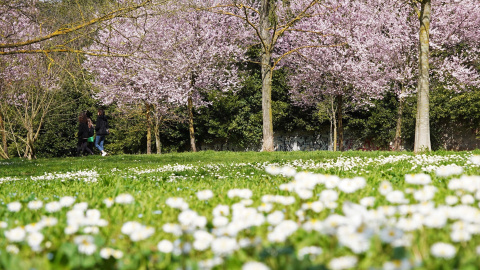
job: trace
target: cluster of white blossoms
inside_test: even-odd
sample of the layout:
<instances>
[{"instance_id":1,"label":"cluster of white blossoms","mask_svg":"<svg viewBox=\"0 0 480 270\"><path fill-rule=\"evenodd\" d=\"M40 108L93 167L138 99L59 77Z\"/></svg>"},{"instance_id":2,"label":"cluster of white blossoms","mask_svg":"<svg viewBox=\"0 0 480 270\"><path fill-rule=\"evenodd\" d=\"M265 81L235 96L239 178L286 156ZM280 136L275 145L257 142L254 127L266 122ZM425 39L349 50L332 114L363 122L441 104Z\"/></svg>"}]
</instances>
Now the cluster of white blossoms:
<instances>
[{"instance_id":1,"label":"cluster of white blossoms","mask_svg":"<svg viewBox=\"0 0 480 270\"><path fill-rule=\"evenodd\" d=\"M184 233L191 233L194 239L193 249L200 251L210 250L217 256L227 256L239 248L241 239L237 239L247 230L269 224L266 239L272 243L283 243L300 229L336 237L339 243L349 249L355 254L362 254L370 249L372 238L377 237L384 243L396 247L408 247L412 244L413 232L424 227L444 230L448 221L452 220L451 242L464 242L469 240L473 234L480 234L480 213L478 208L468 206L480 199L464 193L460 199L450 194L447 205L435 205L434 200L437 188L431 185L432 180L429 174L405 174L405 184L412 186L404 190L394 190L393 185L388 181L381 182L378 191L391 205L375 205L376 198L372 196L362 197L357 204L345 200L341 205L338 201L340 194L351 194L366 187L366 180L362 177L347 178L303 172L294 172L292 182L280 185L279 190L291 192L298 196L263 195L261 199L261 205L255 208L247 206L253 202L245 203L245 200L231 205L217 205L213 211L213 230L209 233L201 226L196 227L186 223L186 220L195 220L197 215L193 210L184 210L179 215L180 224L164 224L164 230L178 236ZM449 182L458 190L476 192L478 188L476 177L463 176L458 179L453 179ZM333 269L347 269L355 266L358 260L354 255L331 259L328 266ZM276 210L276 205L290 205L301 201L301 208L295 212L296 219L286 219L285 211ZM229 198L249 199L252 195L252 191L244 189L233 189L227 192ZM321 247L306 247L298 251L299 256L315 256L322 252ZM295 170L290 167L272 166L267 169L269 173L287 175ZM442 245L432 247L432 255L447 258L450 250ZM343 214L331 213L322 220L315 217L326 209L337 210L340 205ZM178 198L169 198L166 203L174 208L182 209L183 201ZM456 166L445 167L452 170L447 176L456 175L459 170ZM313 194L317 186L324 187L319 194ZM319 196L317 201L305 201L315 196ZM398 262L385 262L386 268ZM411 265L409 261L398 261L404 265ZM199 192L197 196L201 201L205 197ZM210 198L214 194L209 191L206 197ZM447 171L437 176L445 177ZM164 250L165 242L161 243L160 247ZM462 205L454 205L461 200ZM411 204L412 198L416 203Z\"/></svg>"},{"instance_id":2,"label":"cluster of white blossoms","mask_svg":"<svg viewBox=\"0 0 480 270\"><path fill-rule=\"evenodd\" d=\"M122 204L130 204L134 202L134 197L132 195L125 193L123 194L119 194L115 199L115 203Z\"/></svg>"},{"instance_id":3,"label":"cluster of white blossoms","mask_svg":"<svg viewBox=\"0 0 480 270\"><path fill-rule=\"evenodd\" d=\"M101 218L101 212L97 209L88 209L88 202L83 202L75 203L76 198L71 196L65 196L56 201L49 202L44 205L42 201L38 200L30 201L26 206L33 211L37 211L44 206L46 213L55 213L60 211L64 208L70 208L66 213L66 224L61 224L64 228L64 235L75 235L73 241L77 246L78 252L82 254L91 255L97 251L97 247L94 242L94 235L100 232L99 228L108 226L109 224L107 220ZM9 242L20 244L26 242L33 251L39 252L51 245L50 241L44 242L44 229L48 227L53 227L59 225L58 219L54 217L48 217L44 216L39 222L27 224L23 226L16 227L9 230L5 230L4 234ZM111 256L115 258L121 258L123 255L123 251L105 248L101 251L100 255L105 258L109 258ZM22 205L18 202L14 202L9 208L13 211L19 211ZM140 236L131 235L132 242L136 238L140 238L150 230L143 228ZM17 248L12 244L9 250L15 253ZM7 224L2 222L2 227L6 228Z\"/></svg>"},{"instance_id":4,"label":"cluster of white blossoms","mask_svg":"<svg viewBox=\"0 0 480 270\"><path fill-rule=\"evenodd\" d=\"M120 259L122 258L124 253L120 250L115 249L107 247L108 248L102 248L99 253L100 256L104 259L108 259L111 257L115 258L116 259Z\"/></svg>"},{"instance_id":5,"label":"cluster of white blossoms","mask_svg":"<svg viewBox=\"0 0 480 270\"><path fill-rule=\"evenodd\" d=\"M198 251L204 251L209 249L217 256L226 256L231 254L240 247L239 246L235 238L229 237L223 234L215 234L216 230L210 233L206 230L207 219L205 217L198 215L194 210L186 209L181 212L178 216L179 224L169 223L163 225L163 230L176 236L180 236L184 234L188 234L192 235L194 240L192 244L185 244L181 247L179 242L172 243L168 240L163 240L158 243L157 247L160 252L167 253L173 252L175 254L188 253L192 247ZM214 214L219 218L224 217L226 220L225 224L228 224L228 220L226 217L230 212L228 207L225 208L220 205L214 210Z\"/></svg>"},{"instance_id":6,"label":"cluster of white blossoms","mask_svg":"<svg viewBox=\"0 0 480 270\"><path fill-rule=\"evenodd\" d=\"M350 170L375 163L384 164L407 161L416 166L431 169L429 173L405 174L403 182L395 183L386 179L366 190L367 182L363 177L342 178L337 176L297 171L296 165L315 166L320 164L298 161L283 166L263 164L268 174L291 178L290 182L279 185L279 194L262 195L259 201L255 201L254 191L247 189L230 189L224 194L235 203L212 205L215 193L209 189L196 191L190 198L170 197L165 202L171 212L175 212L175 219L169 223L147 226L136 221L130 221L120 224L122 234L127 235L126 241L137 242L151 238L157 231L157 225L174 240L161 240L157 245L158 252L176 255L196 253L207 254L214 257L198 263L200 269L210 269L224 262L224 258L244 248L262 245L280 245L301 235L330 238L342 247L342 256L333 258L319 246L298 246L296 252L299 259L307 257L312 260L328 258L324 263L331 269L347 269L357 267L358 262L376 241L394 248L403 247L408 248L414 244L419 231L423 233L426 229L447 232L440 242L430 243L430 256L449 260L454 258L459 248L480 235L480 176L461 175L468 166L480 166L480 160L477 156L463 157L418 155L418 156L397 155L377 158L357 158L341 157L334 162L321 164L326 168L339 168ZM87 255L99 254L104 259L125 257L122 250L109 247L113 242L102 248L95 245L94 238L103 237L101 227L114 226L101 216L101 209L89 209L87 202L76 202L76 197L66 196L53 201L32 200L28 202L13 201L5 204L5 209L13 216L28 210L53 216L43 216L38 222L20 225L11 221L0 221L0 227L6 239L6 250L11 253L19 253L27 244L34 252L41 252L49 245L46 227L62 226L63 233L76 244L79 253ZM126 193L102 200L106 208L136 202L133 195ZM409 269L413 267L412 262L407 259L383 262L383 269L393 269L397 266ZM175 171L196 170L196 166L173 165L162 168L162 172L170 170ZM267 265L260 262L245 262L241 269L268 269ZM189 203L193 206L199 205L213 207L212 213L201 213L190 208ZM467 163L465 168L454 164L440 165L459 158ZM211 167L212 172L217 172L221 166L205 165ZM448 188L439 192L438 183ZM474 251L480 256L480 245ZM252 164L238 164L243 168ZM58 216L66 214L66 221Z\"/></svg>"},{"instance_id":7,"label":"cluster of white blossoms","mask_svg":"<svg viewBox=\"0 0 480 270\"><path fill-rule=\"evenodd\" d=\"M267 238L270 242L275 243L281 243L285 242L287 238L297 231L299 227L297 223L298 222L296 222L292 220L282 220L268 233Z\"/></svg>"},{"instance_id":8,"label":"cluster of white blossoms","mask_svg":"<svg viewBox=\"0 0 480 270\"><path fill-rule=\"evenodd\" d=\"M275 175L281 174L287 176L292 176L296 173L294 168L299 167L304 170L320 169L324 170L337 169L354 172L363 171L365 167L374 166L376 167L388 164L393 164L401 162L407 162L412 166L412 170L414 170L418 167L422 168L422 171L429 172L435 171L440 167L442 163L455 162L464 162L473 166L480 166L480 156L470 155L463 156L461 155L409 155L403 154L401 155L391 155L385 156L381 155L375 158L365 157L344 157L342 156L335 159L331 159L321 162L317 162L313 160L297 160L285 162L282 167L278 164L266 164L264 165L266 172ZM284 171L290 172L285 175Z\"/></svg>"},{"instance_id":9,"label":"cluster of white blossoms","mask_svg":"<svg viewBox=\"0 0 480 270\"><path fill-rule=\"evenodd\" d=\"M82 232L88 234L97 234L99 231L99 227L104 227L109 224L107 220L101 218L101 212L97 209L87 209L88 205L85 203L79 203L74 205L73 209L69 210L66 214L67 218L67 225L64 230L64 233L67 235L75 234L81 229Z\"/></svg>"},{"instance_id":10,"label":"cluster of white blossoms","mask_svg":"<svg viewBox=\"0 0 480 270\"><path fill-rule=\"evenodd\" d=\"M198 199L201 200L208 200L213 197L214 194L213 193L211 190L201 190L203 191L198 191L196 194Z\"/></svg>"},{"instance_id":11,"label":"cluster of white blossoms","mask_svg":"<svg viewBox=\"0 0 480 270\"><path fill-rule=\"evenodd\" d=\"M222 264L225 261L220 257L214 257L214 258L201 261L198 262L198 265L199 269L211 269ZM249 269L252 270L254 270L254 268Z\"/></svg>"},{"instance_id":12,"label":"cluster of white blossoms","mask_svg":"<svg viewBox=\"0 0 480 270\"><path fill-rule=\"evenodd\" d=\"M153 169L149 169L131 168L130 171L131 171L138 175L155 173L170 172L181 172L189 170L197 170L198 168L197 166L191 165L186 165L175 163L177 164L168 164L158 168Z\"/></svg>"},{"instance_id":13,"label":"cluster of white blossoms","mask_svg":"<svg viewBox=\"0 0 480 270\"><path fill-rule=\"evenodd\" d=\"M33 223L28 224L24 226L20 226L13 228L9 230L5 230L4 235L7 240L12 243L19 243L26 242L30 247L33 251L38 252L44 249L41 245L45 237L42 231L44 228L56 226L58 222L57 218L43 216L39 222ZM12 244L11 247L11 251L15 253L16 250ZM6 228L8 224L2 224L1 228Z\"/></svg>"},{"instance_id":14,"label":"cluster of white blossoms","mask_svg":"<svg viewBox=\"0 0 480 270\"><path fill-rule=\"evenodd\" d=\"M459 178L454 178L450 180L448 184L448 188L451 190L459 191L463 191L471 193L474 193L480 191L480 176L471 176L463 175ZM476 194L477 200L478 198L479 200L480 194Z\"/></svg>"},{"instance_id":15,"label":"cluster of white blossoms","mask_svg":"<svg viewBox=\"0 0 480 270\"><path fill-rule=\"evenodd\" d=\"M121 229L121 232L129 236L131 241L136 242L147 239L148 238L154 234L155 230L155 228L150 226L146 226L135 221L129 221L124 223Z\"/></svg>"},{"instance_id":16,"label":"cluster of white blossoms","mask_svg":"<svg viewBox=\"0 0 480 270\"><path fill-rule=\"evenodd\" d=\"M480 155L472 155L469 159L467 163L468 164L472 164L478 166L480 166Z\"/></svg>"},{"instance_id":17,"label":"cluster of white blossoms","mask_svg":"<svg viewBox=\"0 0 480 270\"><path fill-rule=\"evenodd\" d=\"M437 176L442 177L448 177L454 175L459 175L463 173L463 167L455 164L452 164L448 165L443 165L437 168L435 172Z\"/></svg>"},{"instance_id":18,"label":"cluster of white blossoms","mask_svg":"<svg viewBox=\"0 0 480 270\"><path fill-rule=\"evenodd\" d=\"M330 269L335 270L349 269L354 268L357 264L358 259L354 256L345 256L341 257L335 258L330 261L328 265Z\"/></svg>"},{"instance_id":19,"label":"cluster of white blossoms","mask_svg":"<svg viewBox=\"0 0 480 270\"><path fill-rule=\"evenodd\" d=\"M125 194L120 194L115 197L116 198L109 197L103 200L103 202L107 208L113 207L114 203L121 204L131 204L134 202L134 198L132 195L124 193Z\"/></svg>"},{"instance_id":20,"label":"cluster of white blossoms","mask_svg":"<svg viewBox=\"0 0 480 270\"><path fill-rule=\"evenodd\" d=\"M280 167L276 165L267 165L265 168L266 172L273 175L282 175L287 177L291 177L295 175L296 173L296 169L292 166L285 165L285 166Z\"/></svg>"},{"instance_id":21,"label":"cluster of white blossoms","mask_svg":"<svg viewBox=\"0 0 480 270\"><path fill-rule=\"evenodd\" d=\"M247 229L251 227L257 227L262 225L265 221L265 216L255 208L247 207L241 203L237 203L231 206L231 219L228 219L229 211L225 210L225 206L221 206L213 209L214 220L216 219L215 225L217 225L214 230L214 234L218 236L227 235L232 237L236 237L240 232Z\"/></svg>"},{"instance_id":22,"label":"cluster of white blossoms","mask_svg":"<svg viewBox=\"0 0 480 270\"><path fill-rule=\"evenodd\" d=\"M182 198L180 197L171 197L166 200L166 204L170 207L172 208L184 210L184 209L188 209L189 207L188 203Z\"/></svg>"},{"instance_id":23,"label":"cluster of white blossoms","mask_svg":"<svg viewBox=\"0 0 480 270\"><path fill-rule=\"evenodd\" d=\"M96 252L97 248L97 247L94 242L94 237L90 235L79 235L74 238L74 242L78 247L78 252L82 254L91 255Z\"/></svg>"},{"instance_id":24,"label":"cluster of white blossoms","mask_svg":"<svg viewBox=\"0 0 480 270\"><path fill-rule=\"evenodd\" d=\"M269 270L270 268L266 265L260 262L256 262L253 261L245 263L242 267L242 270Z\"/></svg>"},{"instance_id":25,"label":"cluster of white blossoms","mask_svg":"<svg viewBox=\"0 0 480 270\"><path fill-rule=\"evenodd\" d=\"M405 182L409 184L424 185L429 184L431 183L431 179L430 175L425 174L421 173L422 174L409 174L405 175Z\"/></svg>"},{"instance_id":26,"label":"cluster of white blossoms","mask_svg":"<svg viewBox=\"0 0 480 270\"><path fill-rule=\"evenodd\" d=\"M231 172L236 171L232 168L239 170L247 168L251 168L255 170L264 170L268 173L274 175L282 175L288 177L294 176L298 167L304 170L315 169L340 169L346 171L362 171L369 166L379 166L387 164L393 164L406 161L412 165L412 170L420 166L424 172L430 172L439 170L440 175L444 171L449 171L446 173L452 173L452 168L443 168L442 163L462 161L471 166L480 166L480 156L470 155L447 155L443 156L437 155L409 155L403 154L399 155L378 156L374 158L366 157L341 157L321 162L320 163L313 160L301 160L285 161L283 165L267 163L251 163L225 164L206 164L200 165L186 164L168 164L154 169L134 168L128 169L127 175L131 176L132 173L139 175L173 172L169 179L174 180L182 179L187 180L191 178L197 177L204 178L196 174L201 171L208 171L213 175L219 179L224 179L230 177L236 178L240 177L249 178L250 176L241 173L237 171L235 176L219 174L219 171L228 167ZM99 176L96 171L91 170L89 171L84 171L50 174L39 176L29 178L36 181L45 180L83 180L86 182L96 182ZM0 183L7 181L23 180L21 178L15 177L0 178ZM192 175L184 176L174 175L177 172L190 172ZM113 173L122 174L121 170L115 168L110 171ZM156 176L151 179L157 179ZM454 174L461 174L457 172Z\"/></svg>"},{"instance_id":27,"label":"cluster of white blossoms","mask_svg":"<svg viewBox=\"0 0 480 270\"><path fill-rule=\"evenodd\" d=\"M449 259L453 258L456 254L456 248L452 245L448 243L440 242L438 242L432 245L430 250L432 255L438 258L442 258Z\"/></svg>"},{"instance_id":28,"label":"cluster of white blossoms","mask_svg":"<svg viewBox=\"0 0 480 270\"><path fill-rule=\"evenodd\" d=\"M49 202L45 204L45 211L49 213L59 212L62 208L69 207L75 202L75 198L70 196L61 197L59 201L55 201ZM33 210L37 210L41 209L44 205L43 201L39 200L35 200L28 202L27 207L28 209ZM23 207L22 203L18 202L12 202L7 204L7 210L11 212L19 212L22 208Z\"/></svg>"},{"instance_id":29,"label":"cluster of white blossoms","mask_svg":"<svg viewBox=\"0 0 480 270\"><path fill-rule=\"evenodd\" d=\"M230 198L234 198L237 197L245 199L249 199L252 195L253 194L251 190L247 189L232 189L227 192L227 196Z\"/></svg>"},{"instance_id":30,"label":"cluster of white blossoms","mask_svg":"<svg viewBox=\"0 0 480 270\"><path fill-rule=\"evenodd\" d=\"M65 173L47 173L41 176L34 176L30 177L31 180L36 181L40 181L59 180L63 181L70 180L76 180L83 181L89 183L94 183L98 181L99 174L96 171L92 170L88 170L86 171L69 172Z\"/></svg>"},{"instance_id":31,"label":"cluster of white blossoms","mask_svg":"<svg viewBox=\"0 0 480 270\"><path fill-rule=\"evenodd\" d=\"M15 177L0 177L0 184L5 183L3 182L8 182L22 180L21 178Z\"/></svg>"},{"instance_id":32,"label":"cluster of white blossoms","mask_svg":"<svg viewBox=\"0 0 480 270\"><path fill-rule=\"evenodd\" d=\"M290 205L294 203L295 203L296 200L295 197L291 196L273 195L263 195L261 199L262 203L268 204L271 203L275 203L283 205Z\"/></svg>"},{"instance_id":33,"label":"cluster of white blossoms","mask_svg":"<svg viewBox=\"0 0 480 270\"><path fill-rule=\"evenodd\" d=\"M455 196L448 196L449 205L436 205L433 201L437 188L431 185L431 177L425 174L405 175L405 183L412 185L420 185L420 188L409 188L405 190L394 190L392 185L389 181L385 181L380 184L379 191L392 205L380 205L373 209L375 197L365 197L360 200L360 205L344 201L342 208L344 215L332 214L322 221L308 216L302 227L307 231L317 231L323 234L335 235L340 243L350 249L353 253L361 254L370 248L371 238L376 234L383 242L395 246L410 246L412 238L411 232L427 227L440 229L444 229L449 219L453 221L451 235L451 242L465 242L471 239L472 234L480 234L480 209L469 206L480 199L480 177L472 176L463 176L457 179L452 179L449 184L450 190L460 190L462 195L460 200ZM342 180L337 177L328 177L329 181L314 178L325 179L324 175L300 173L295 176L295 181L281 186L281 190L297 191L296 184L302 188L310 188L316 184L323 183L326 188L319 195L319 201L302 204L302 210L312 210L315 214L323 210L320 201L325 205L338 199L338 193L331 188L336 188L341 192L349 194L349 190L339 185ZM451 249L443 245L439 247L432 247L432 255L440 257L454 256ZM457 166L448 166L449 172L443 172L442 177L454 175L462 172ZM333 269L346 269L336 265L341 265L344 260L334 260L328 265ZM407 195L416 200L418 204L410 204L410 200ZM353 258L347 262L348 268L352 267ZM454 206L458 201L462 201L462 205ZM474 193L474 196L467 194L467 192ZM438 248L442 252L435 252ZM366 184L361 180L362 186Z\"/></svg>"},{"instance_id":34,"label":"cluster of white blossoms","mask_svg":"<svg viewBox=\"0 0 480 270\"><path fill-rule=\"evenodd\" d=\"M178 216L178 221L181 226L182 230L185 231L191 232L197 229L204 229L207 223L207 221L206 217L199 215L196 211L189 209L184 209Z\"/></svg>"},{"instance_id":35,"label":"cluster of white blossoms","mask_svg":"<svg viewBox=\"0 0 480 270\"><path fill-rule=\"evenodd\" d=\"M158 252L159 251L163 253L171 253L173 251L174 247L173 243L171 241L167 240L161 240L157 245Z\"/></svg>"}]
</instances>

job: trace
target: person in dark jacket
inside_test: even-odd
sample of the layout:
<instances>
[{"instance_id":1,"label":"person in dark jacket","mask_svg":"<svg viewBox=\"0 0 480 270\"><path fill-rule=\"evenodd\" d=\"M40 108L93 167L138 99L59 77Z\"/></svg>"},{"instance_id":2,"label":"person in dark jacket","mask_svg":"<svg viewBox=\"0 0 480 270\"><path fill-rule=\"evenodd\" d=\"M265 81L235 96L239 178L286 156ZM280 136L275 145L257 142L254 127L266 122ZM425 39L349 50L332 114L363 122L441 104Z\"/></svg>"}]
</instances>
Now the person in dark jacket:
<instances>
[{"instance_id":1,"label":"person in dark jacket","mask_svg":"<svg viewBox=\"0 0 480 270\"><path fill-rule=\"evenodd\" d=\"M79 121L78 132L77 137L78 135L77 153L80 155L84 153L86 151L88 154L93 155L92 149L88 148L88 144L87 140L89 136L88 118L85 112L81 112L79 116L78 121Z\"/></svg>"},{"instance_id":2,"label":"person in dark jacket","mask_svg":"<svg viewBox=\"0 0 480 270\"><path fill-rule=\"evenodd\" d=\"M104 151L104 146L105 136L109 134L109 127L107 118L103 109L99 108L101 109L98 109L96 125L95 126L96 135L95 142L95 147L101 152L102 156L106 156L107 154L108 153Z\"/></svg>"}]
</instances>

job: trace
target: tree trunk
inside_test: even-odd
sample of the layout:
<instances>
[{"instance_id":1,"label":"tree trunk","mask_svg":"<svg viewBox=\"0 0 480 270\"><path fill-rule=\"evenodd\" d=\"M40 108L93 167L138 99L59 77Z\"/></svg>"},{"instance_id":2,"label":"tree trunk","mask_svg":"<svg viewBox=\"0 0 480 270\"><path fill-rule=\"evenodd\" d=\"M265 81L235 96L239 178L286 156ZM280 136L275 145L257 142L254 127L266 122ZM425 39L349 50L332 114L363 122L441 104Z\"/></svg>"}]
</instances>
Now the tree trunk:
<instances>
[{"instance_id":1,"label":"tree trunk","mask_svg":"<svg viewBox=\"0 0 480 270\"><path fill-rule=\"evenodd\" d=\"M188 106L189 124L189 128L190 140L191 148L192 152L196 152L195 138L193 120L193 100L190 92L189 94L188 99Z\"/></svg>"},{"instance_id":2,"label":"tree trunk","mask_svg":"<svg viewBox=\"0 0 480 270\"><path fill-rule=\"evenodd\" d=\"M399 97L399 105L397 113L397 117L396 132L394 140L394 145L393 149L396 151L400 151L401 149L401 135L402 137L401 128L402 121L404 102L404 96L403 96L405 89L404 85L402 83L401 88L401 93Z\"/></svg>"},{"instance_id":3,"label":"tree trunk","mask_svg":"<svg viewBox=\"0 0 480 270\"><path fill-rule=\"evenodd\" d=\"M160 155L161 153L162 146L160 138L159 126L158 122L155 126L155 137L156 149L156 153Z\"/></svg>"},{"instance_id":4,"label":"tree trunk","mask_svg":"<svg viewBox=\"0 0 480 270\"><path fill-rule=\"evenodd\" d=\"M146 106L146 114L147 132L147 154L151 154L151 132L152 128L151 119L151 105L149 104L145 104Z\"/></svg>"},{"instance_id":5,"label":"tree trunk","mask_svg":"<svg viewBox=\"0 0 480 270\"><path fill-rule=\"evenodd\" d=\"M333 143L333 151L336 152L337 150L337 126L336 122L334 122L333 137L334 138Z\"/></svg>"},{"instance_id":6,"label":"tree trunk","mask_svg":"<svg viewBox=\"0 0 480 270\"><path fill-rule=\"evenodd\" d=\"M0 131L2 139L2 149L1 154L0 156L3 158L8 159L8 148L6 135L4 119L3 120L3 115L0 111Z\"/></svg>"},{"instance_id":7,"label":"tree trunk","mask_svg":"<svg viewBox=\"0 0 480 270\"><path fill-rule=\"evenodd\" d=\"M342 119L343 111L342 113L343 107L343 99L342 95L338 95L337 98L337 110L338 130L338 137L339 151L344 151L343 135L343 117Z\"/></svg>"},{"instance_id":8,"label":"tree trunk","mask_svg":"<svg viewBox=\"0 0 480 270\"><path fill-rule=\"evenodd\" d=\"M161 154L162 144L161 145L160 132L160 127L163 120L163 116L158 117L158 115L155 115L155 121L154 132L155 138L156 152L159 156Z\"/></svg>"},{"instance_id":9,"label":"tree trunk","mask_svg":"<svg viewBox=\"0 0 480 270\"><path fill-rule=\"evenodd\" d=\"M331 127L333 123L333 145L332 149L334 152L337 151L337 130L336 113L334 103L334 98L332 95L330 100L331 102L331 115L330 119L331 125Z\"/></svg>"},{"instance_id":10,"label":"tree trunk","mask_svg":"<svg viewBox=\"0 0 480 270\"><path fill-rule=\"evenodd\" d=\"M415 139L414 152L417 153L423 151L431 151L429 116L429 33L431 13L431 0L423 0L421 3L421 8L419 14L420 26L419 37L420 41L419 52L419 73L417 99L417 109L415 133Z\"/></svg>"},{"instance_id":11,"label":"tree trunk","mask_svg":"<svg viewBox=\"0 0 480 270\"><path fill-rule=\"evenodd\" d=\"M270 31L271 22L270 21L270 14L273 9L274 1L270 0L262 0L260 12L260 21L259 25L260 29L260 37L262 41L261 62L262 84L262 102L263 124L263 140L262 151L267 151L269 152L274 151L273 132L273 125L271 103L272 77L271 59L272 57L271 53L272 47L272 37Z\"/></svg>"},{"instance_id":12,"label":"tree trunk","mask_svg":"<svg viewBox=\"0 0 480 270\"><path fill-rule=\"evenodd\" d=\"M333 151L333 122L330 118L330 124L329 137L329 141L327 150L329 151Z\"/></svg>"},{"instance_id":13,"label":"tree trunk","mask_svg":"<svg viewBox=\"0 0 480 270\"><path fill-rule=\"evenodd\" d=\"M34 139L34 134L33 129L30 125L27 130L26 143L26 148L24 156L25 157L29 160L36 159L36 155L34 145L35 140Z\"/></svg>"}]
</instances>

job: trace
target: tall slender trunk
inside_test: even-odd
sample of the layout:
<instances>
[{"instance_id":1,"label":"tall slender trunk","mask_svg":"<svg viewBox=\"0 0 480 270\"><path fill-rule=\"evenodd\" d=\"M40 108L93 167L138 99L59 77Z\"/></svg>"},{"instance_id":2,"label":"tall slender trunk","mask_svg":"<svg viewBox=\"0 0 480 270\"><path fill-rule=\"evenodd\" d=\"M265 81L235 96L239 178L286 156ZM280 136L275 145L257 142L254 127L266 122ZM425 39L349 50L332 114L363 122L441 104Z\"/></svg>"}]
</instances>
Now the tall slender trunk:
<instances>
[{"instance_id":1,"label":"tall slender trunk","mask_svg":"<svg viewBox=\"0 0 480 270\"><path fill-rule=\"evenodd\" d=\"M333 151L336 152L337 150L337 125L335 119L334 122L333 137L334 138L333 141Z\"/></svg>"},{"instance_id":2,"label":"tall slender trunk","mask_svg":"<svg viewBox=\"0 0 480 270\"><path fill-rule=\"evenodd\" d=\"M152 134L151 113L151 105L147 103L145 104L146 110L146 114L147 132L147 154L151 154L151 146L152 148L151 141Z\"/></svg>"},{"instance_id":3,"label":"tall slender trunk","mask_svg":"<svg viewBox=\"0 0 480 270\"><path fill-rule=\"evenodd\" d=\"M335 105L334 98L333 96L330 97L331 107L331 112L330 117L331 127L333 124L333 140L331 140L333 144L331 148L334 152L337 151L337 126Z\"/></svg>"},{"instance_id":4,"label":"tall slender trunk","mask_svg":"<svg viewBox=\"0 0 480 270\"><path fill-rule=\"evenodd\" d=\"M161 145L160 132L160 126L163 119L163 117L157 117L155 118L156 120L154 130L155 135L156 151L157 154L161 154L162 144Z\"/></svg>"},{"instance_id":5,"label":"tall slender trunk","mask_svg":"<svg viewBox=\"0 0 480 270\"><path fill-rule=\"evenodd\" d=\"M5 128L5 122L3 114L1 109L1 103L0 106L0 131L2 139L2 143L1 147L2 151L0 151L0 157L7 159L9 158L8 155L7 134ZM4 92L3 91L3 86L4 84L3 79L0 79L0 93Z\"/></svg>"},{"instance_id":6,"label":"tall slender trunk","mask_svg":"<svg viewBox=\"0 0 480 270\"><path fill-rule=\"evenodd\" d=\"M329 141L327 150L329 151L333 151L333 120L332 122L330 118L330 124L329 137Z\"/></svg>"},{"instance_id":7,"label":"tall slender trunk","mask_svg":"<svg viewBox=\"0 0 480 270\"><path fill-rule=\"evenodd\" d=\"M160 134L159 133L157 137L156 135L156 152L158 155L162 154L162 146L160 138Z\"/></svg>"},{"instance_id":8,"label":"tall slender trunk","mask_svg":"<svg viewBox=\"0 0 480 270\"><path fill-rule=\"evenodd\" d=\"M401 84L401 93L399 97L399 104L397 114L397 119L396 130L393 149L396 151L400 151L401 149L401 139L402 133L401 128L403 112L404 102L404 97L403 95L405 91L405 88L403 84Z\"/></svg>"},{"instance_id":9,"label":"tall slender trunk","mask_svg":"<svg viewBox=\"0 0 480 270\"><path fill-rule=\"evenodd\" d=\"M193 114L193 92L192 92L195 87L196 77L197 77L194 71L192 71L191 74L191 78L190 85L191 89L189 93L188 94L187 105L188 113L189 131L191 150L193 152L197 152L196 148L195 139L194 127Z\"/></svg>"},{"instance_id":10,"label":"tall slender trunk","mask_svg":"<svg viewBox=\"0 0 480 270\"><path fill-rule=\"evenodd\" d=\"M419 12L420 29L419 34L420 45L419 46L419 76L418 81L417 104L417 109L415 133L415 139L414 152L417 153L423 151L431 151L429 116L429 36L431 12L431 0L423 0L421 3L421 8Z\"/></svg>"},{"instance_id":11,"label":"tall slender trunk","mask_svg":"<svg viewBox=\"0 0 480 270\"><path fill-rule=\"evenodd\" d=\"M191 94L192 93L189 93L188 100L188 113L189 117L188 121L189 123L189 127L190 143L192 152L196 152L197 151L196 149L195 140L193 116L193 100Z\"/></svg>"},{"instance_id":12,"label":"tall slender trunk","mask_svg":"<svg viewBox=\"0 0 480 270\"><path fill-rule=\"evenodd\" d=\"M259 29L260 33L260 37L262 41L261 62L262 84L262 102L263 124L263 140L262 151L274 151L273 132L273 125L271 103L272 79L272 70L271 66L272 50L272 37L270 31L271 22L270 19L270 14L273 9L274 1L270 0L262 0L261 4Z\"/></svg>"},{"instance_id":13,"label":"tall slender trunk","mask_svg":"<svg viewBox=\"0 0 480 270\"><path fill-rule=\"evenodd\" d=\"M8 148L6 135L4 117L3 119L3 115L0 111L0 131L2 139L2 149L1 154L0 156L3 158L8 159Z\"/></svg>"},{"instance_id":14,"label":"tall slender trunk","mask_svg":"<svg viewBox=\"0 0 480 270\"><path fill-rule=\"evenodd\" d=\"M337 111L338 131L338 137L339 151L344 151L343 134L343 111L342 113L343 107L343 96L341 95L337 95Z\"/></svg>"}]
</instances>

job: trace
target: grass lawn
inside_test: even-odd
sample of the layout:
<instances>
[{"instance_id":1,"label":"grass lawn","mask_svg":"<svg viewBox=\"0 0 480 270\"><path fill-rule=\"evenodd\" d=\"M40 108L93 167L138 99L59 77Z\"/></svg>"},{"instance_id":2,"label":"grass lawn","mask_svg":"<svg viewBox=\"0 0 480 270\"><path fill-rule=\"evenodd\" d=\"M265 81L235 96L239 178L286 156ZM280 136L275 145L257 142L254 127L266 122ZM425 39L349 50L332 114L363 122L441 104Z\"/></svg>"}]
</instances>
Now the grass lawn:
<instances>
[{"instance_id":1,"label":"grass lawn","mask_svg":"<svg viewBox=\"0 0 480 270\"><path fill-rule=\"evenodd\" d=\"M6 237L0 238L0 269L351 269L475 269L480 263L480 183L479 150L472 152L435 152L424 155L416 155L406 152L272 152L217 152L179 153L159 155L127 155L25 160L20 159L0 160L0 233Z\"/></svg>"}]
</instances>

